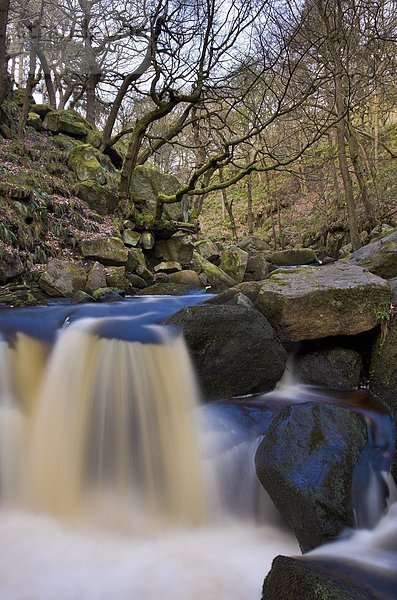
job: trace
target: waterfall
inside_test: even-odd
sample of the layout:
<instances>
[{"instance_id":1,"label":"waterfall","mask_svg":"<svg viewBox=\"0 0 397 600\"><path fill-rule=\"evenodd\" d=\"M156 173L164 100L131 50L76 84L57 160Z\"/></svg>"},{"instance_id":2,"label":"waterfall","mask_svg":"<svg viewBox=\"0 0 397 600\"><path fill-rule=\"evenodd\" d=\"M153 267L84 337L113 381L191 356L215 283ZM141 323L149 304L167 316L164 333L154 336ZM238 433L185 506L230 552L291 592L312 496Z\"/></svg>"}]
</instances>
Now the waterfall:
<instances>
[{"instance_id":1,"label":"waterfall","mask_svg":"<svg viewBox=\"0 0 397 600\"><path fill-rule=\"evenodd\" d=\"M141 328L138 333L145 338L145 342L99 337L102 329L107 336L111 327L131 332L131 320L121 317L111 322L107 319L82 319L60 332L44 368L42 360L46 350L41 343L18 333L13 348L1 341L1 396L2 442L1 487L3 499L12 497L21 504L64 517L78 519L86 515L95 516L98 522L107 522L134 530L151 521L183 521L197 524L206 520L207 504L194 421L194 412L197 401L196 385L183 339L152 327ZM13 383L10 376L12 361L18 361L18 375ZM11 419L20 424L10 426ZM15 428L22 430L16 436Z\"/></svg>"}]
</instances>

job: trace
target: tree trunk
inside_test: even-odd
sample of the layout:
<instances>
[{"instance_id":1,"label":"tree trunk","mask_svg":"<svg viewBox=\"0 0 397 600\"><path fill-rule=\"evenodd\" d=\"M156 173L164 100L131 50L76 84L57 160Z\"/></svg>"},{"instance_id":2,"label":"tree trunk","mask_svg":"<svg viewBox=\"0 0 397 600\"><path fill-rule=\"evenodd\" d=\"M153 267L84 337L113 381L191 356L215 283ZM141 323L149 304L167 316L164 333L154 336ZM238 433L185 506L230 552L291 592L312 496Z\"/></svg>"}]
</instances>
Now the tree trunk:
<instances>
[{"instance_id":1,"label":"tree trunk","mask_svg":"<svg viewBox=\"0 0 397 600\"><path fill-rule=\"evenodd\" d=\"M33 99L33 90L36 84L35 75L37 58L36 49L38 47L39 35L39 23L33 23L30 28L30 33L31 37L30 42L29 65L29 72L25 90L23 105L21 110L18 129L18 138L22 139L24 135L27 120L29 112Z\"/></svg>"},{"instance_id":2,"label":"tree trunk","mask_svg":"<svg viewBox=\"0 0 397 600\"><path fill-rule=\"evenodd\" d=\"M148 113L136 122L134 129L131 135L124 161L120 175L119 194L122 202L128 199L131 180L133 172L138 163L139 152L144 138L149 126L153 123L169 114L178 103L177 98L172 101L164 102L154 110Z\"/></svg>"},{"instance_id":3,"label":"tree trunk","mask_svg":"<svg viewBox=\"0 0 397 600\"><path fill-rule=\"evenodd\" d=\"M367 176L365 166L361 159L359 145L356 135L351 126L348 126L347 131L349 150L350 157L353 165L357 181L359 186L367 223L371 229L375 226L376 222L374 210L369 197L366 181Z\"/></svg>"},{"instance_id":4,"label":"tree trunk","mask_svg":"<svg viewBox=\"0 0 397 600\"><path fill-rule=\"evenodd\" d=\"M7 55L6 36L8 17L8 13L10 0L1 0L0 7L0 105L2 104L9 92L10 85L10 81L7 70Z\"/></svg>"},{"instance_id":5,"label":"tree trunk","mask_svg":"<svg viewBox=\"0 0 397 600\"><path fill-rule=\"evenodd\" d=\"M44 52L39 48L36 48L36 52L43 70L45 83L48 95L49 104L56 109L56 94L54 85L51 76L51 71L48 60Z\"/></svg>"},{"instance_id":6,"label":"tree trunk","mask_svg":"<svg viewBox=\"0 0 397 600\"><path fill-rule=\"evenodd\" d=\"M361 245L356 209L353 192L353 187L349 169L346 151L347 128L349 115L348 108L349 95L348 91L350 82L345 78L349 76L342 61L344 39L343 26L343 9L341 0L336 0L335 5L328 5L322 1L318 1L318 9L327 31L327 46L331 60L331 71L334 80L336 115L338 119L336 129L338 160L343 183L348 219L349 232L353 250L358 249ZM329 18L328 9L333 11L333 21Z\"/></svg>"},{"instance_id":7,"label":"tree trunk","mask_svg":"<svg viewBox=\"0 0 397 600\"><path fill-rule=\"evenodd\" d=\"M252 235L254 231L254 218L253 209L252 202L253 204L252 191L252 175L250 174L247 178L247 215L248 235Z\"/></svg>"},{"instance_id":8,"label":"tree trunk","mask_svg":"<svg viewBox=\"0 0 397 600\"><path fill-rule=\"evenodd\" d=\"M229 218L230 222L232 237L234 243L237 244L238 240L237 229L232 208L232 202L228 201L227 191L226 188L222 188L221 193L222 191L222 197L223 207L225 208ZM223 176L223 171L221 167L219 170L219 179L222 183L224 181Z\"/></svg>"},{"instance_id":9,"label":"tree trunk","mask_svg":"<svg viewBox=\"0 0 397 600\"><path fill-rule=\"evenodd\" d=\"M337 170L334 159L333 150L334 143L333 136L331 132L329 132L328 136L329 152L329 156L330 166L332 177L334 190L336 195L336 204L339 209L343 207L343 201L340 187L339 182Z\"/></svg>"},{"instance_id":10,"label":"tree trunk","mask_svg":"<svg viewBox=\"0 0 397 600\"><path fill-rule=\"evenodd\" d=\"M357 250L362 245L359 236L359 231L354 198L352 181L349 170L345 144L345 125L343 119L337 126L338 154L338 160L344 187L346 205L348 217L348 222L350 234L350 238L353 250Z\"/></svg>"},{"instance_id":11,"label":"tree trunk","mask_svg":"<svg viewBox=\"0 0 397 600\"><path fill-rule=\"evenodd\" d=\"M100 81L101 77L100 73L96 74L94 73L89 74L87 79L85 88L86 92L86 119L88 123L95 127L97 120L97 107L96 90L97 86Z\"/></svg>"}]
</instances>

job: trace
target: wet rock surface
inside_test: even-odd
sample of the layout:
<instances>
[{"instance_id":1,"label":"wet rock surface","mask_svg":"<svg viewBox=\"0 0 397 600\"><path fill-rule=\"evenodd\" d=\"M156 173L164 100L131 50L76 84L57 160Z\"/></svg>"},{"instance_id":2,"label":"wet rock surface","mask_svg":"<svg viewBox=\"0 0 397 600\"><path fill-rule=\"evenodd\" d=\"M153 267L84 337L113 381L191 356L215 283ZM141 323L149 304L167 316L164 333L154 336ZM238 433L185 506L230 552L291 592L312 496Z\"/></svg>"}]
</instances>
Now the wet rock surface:
<instances>
[{"instance_id":1,"label":"wet rock surface","mask_svg":"<svg viewBox=\"0 0 397 600\"><path fill-rule=\"evenodd\" d=\"M396 578L384 572L379 572L366 568L361 565L336 560L331 558L321 559L296 558L282 556L278 556L273 561L272 568L264 582L262 592L262 600L391 600L395 600Z\"/></svg>"},{"instance_id":2,"label":"wet rock surface","mask_svg":"<svg viewBox=\"0 0 397 600\"><path fill-rule=\"evenodd\" d=\"M261 483L269 494L278 509L291 527L303 551L306 552L334 538L346 527L353 527L355 522L352 501L352 479L354 468L367 442L367 432L364 419L347 409L335 406L323 405L308 402L287 407L275 418L257 451L255 459L257 474Z\"/></svg>"},{"instance_id":3,"label":"wet rock surface","mask_svg":"<svg viewBox=\"0 0 397 600\"><path fill-rule=\"evenodd\" d=\"M273 389L283 374L286 360L286 353L270 325L262 315L255 310L240 306L226 305L207 305L184 308L167 320L167 324L181 326L196 369L204 396L208 399L230 398L234 396Z\"/></svg>"}]
</instances>

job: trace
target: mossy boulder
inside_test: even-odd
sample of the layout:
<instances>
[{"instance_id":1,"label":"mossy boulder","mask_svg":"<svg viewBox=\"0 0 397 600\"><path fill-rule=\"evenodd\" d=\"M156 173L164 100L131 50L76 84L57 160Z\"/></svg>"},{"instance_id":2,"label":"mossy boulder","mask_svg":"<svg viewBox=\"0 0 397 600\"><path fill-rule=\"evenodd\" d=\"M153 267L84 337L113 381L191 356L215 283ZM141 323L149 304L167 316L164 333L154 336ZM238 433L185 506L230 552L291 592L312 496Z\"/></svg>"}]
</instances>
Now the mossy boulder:
<instances>
[{"instance_id":1,"label":"mossy boulder","mask_svg":"<svg viewBox=\"0 0 397 600\"><path fill-rule=\"evenodd\" d=\"M163 272L168 274L175 273L182 270L182 266L179 262L175 261L163 261L154 267L154 273Z\"/></svg>"},{"instance_id":2,"label":"mossy boulder","mask_svg":"<svg viewBox=\"0 0 397 600\"><path fill-rule=\"evenodd\" d=\"M31 289L24 285L11 284L9 285L0 287L0 305L8 305L14 307L35 306L45 302L44 294L40 291Z\"/></svg>"},{"instance_id":3,"label":"mossy boulder","mask_svg":"<svg viewBox=\"0 0 397 600\"><path fill-rule=\"evenodd\" d=\"M142 247L147 250L151 250L154 246L155 240L153 233L149 231L143 231L141 234L140 238L140 242L139 242Z\"/></svg>"},{"instance_id":4,"label":"mossy boulder","mask_svg":"<svg viewBox=\"0 0 397 600\"><path fill-rule=\"evenodd\" d=\"M107 287L111 287L120 289L127 292L130 288L130 283L126 276L126 270L124 266L108 266L106 269L106 281Z\"/></svg>"},{"instance_id":5,"label":"mossy boulder","mask_svg":"<svg viewBox=\"0 0 397 600\"><path fill-rule=\"evenodd\" d=\"M213 263L203 258L198 252L194 252L193 257L194 261L197 266L206 276L211 287L215 292L219 292L236 285L236 281Z\"/></svg>"},{"instance_id":6,"label":"mossy boulder","mask_svg":"<svg viewBox=\"0 0 397 600\"><path fill-rule=\"evenodd\" d=\"M102 264L98 262L94 262L88 273L86 285L86 291L90 294L99 289L106 287L106 272L105 268Z\"/></svg>"},{"instance_id":7,"label":"mossy boulder","mask_svg":"<svg viewBox=\"0 0 397 600\"><path fill-rule=\"evenodd\" d=\"M139 248L129 248L128 251L127 263L126 264L127 271L134 273L139 265L145 267L146 267L146 260L142 250Z\"/></svg>"},{"instance_id":8,"label":"mossy boulder","mask_svg":"<svg viewBox=\"0 0 397 600\"><path fill-rule=\"evenodd\" d=\"M192 236L179 232L166 240L160 240L155 243L154 250L155 257L167 261L176 261L184 265L188 265L192 259L193 255L193 247Z\"/></svg>"},{"instance_id":9,"label":"mossy boulder","mask_svg":"<svg viewBox=\"0 0 397 600\"><path fill-rule=\"evenodd\" d=\"M354 252L346 262L364 267L373 273L385 279L390 279L397 276L397 231L394 231L393 233L377 241L367 245Z\"/></svg>"},{"instance_id":10,"label":"mossy boulder","mask_svg":"<svg viewBox=\"0 0 397 600\"><path fill-rule=\"evenodd\" d=\"M79 290L85 290L87 277L85 269L67 261L56 259L51 259L48 263L47 270L40 276L39 283L40 287L51 297L69 297Z\"/></svg>"},{"instance_id":11,"label":"mossy boulder","mask_svg":"<svg viewBox=\"0 0 397 600\"><path fill-rule=\"evenodd\" d=\"M72 110L67 110L57 109L49 112L45 117L43 124L44 129L55 134L63 133L64 134L81 139L85 139L88 133L92 128L86 120L78 113Z\"/></svg>"},{"instance_id":12,"label":"mossy boulder","mask_svg":"<svg viewBox=\"0 0 397 600\"><path fill-rule=\"evenodd\" d=\"M217 245L211 240L201 240L195 243L195 251L204 259L217 265L221 264L220 263L220 251Z\"/></svg>"},{"instance_id":13,"label":"mossy boulder","mask_svg":"<svg viewBox=\"0 0 397 600\"><path fill-rule=\"evenodd\" d=\"M38 104L33 104L31 107L31 112L36 114L41 118L39 119L44 120L48 113L54 110L54 108L47 104L36 103Z\"/></svg>"},{"instance_id":14,"label":"mossy boulder","mask_svg":"<svg viewBox=\"0 0 397 600\"><path fill-rule=\"evenodd\" d=\"M181 185L175 176L161 172L150 165L142 165L135 168L131 179L130 192L130 197L134 204L137 211L145 215L155 216L157 207L157 198L159 193L170 195L175 193L181 186ZM185 209L183 201L175 204L165 204L163 211L164 218L177 221L183 221Z\"/></svg>"},{"instance_id":15,"label":"mossy boulder","mask_svg":"<svg viewBox=\"0 0 397 600\"><path fill-rule=\"evenodd\" d=\"M248 260L248 253L233 244L222 249L220 257L221 259L220 264L220 268L228 275L238 283L243 282Z\"/></svg>"},{"instance_id":16,"label":"mossy boulder","mask_svg":"<svg viewBox=\"0 0 397 600\"><path fill-rule=\"evenodd\" d=\"M195 287L201 287L200 279L199 279L198 275L195 271L189 270L185 270L177 272L169 274L169 282L179 284L186 284L191 285Z\"/></svg>"},{"instance_id":17,"label":"mossy boulder","mask_svg":"<svg viewBox=\"0 0 397 600\"><path fill-rule=\"evenodd\" d=\"M113 236L101 236L88 240L84 240L81 245L81 250L84 258L89 258L95 260L104 265L125 265L128 257L128 251L121 239Z\"/></svg>"},{"instance_id":18,"label":"mossy boulder","mask_svg":"<svg viewBox=\"0 0 397 600\"><path fill-rule=\"evenodd\" d=\"M23 273L24 267L20 258L17 252L7 247L3 246L0 241L0 284L4 284L15 279Z\"/></svg>"},{"instance_id":19,"label":"mossy boulder","mask_svg":"<svg viewBox=\"0 0 397 600\"><path fill-rule=\"evenodd\" d=\"M110 287L107 287L96 290L93 294L93 298L98 302L118 302L124 300L124 294L123 290L116 288Z\"/></svg>"},{"instance_id":20,"label":"mossy boulder","mask_svg":"<svg viewBox=\"0 0 397 600\"><path fill-rule=\"evenodd\" d=\"M166 282L157 282L137 292L137 295L164 295L177 296L189 294L193 291L197 291L196 287L190 284L186 284Z\"/></svg>"},{"instance_id":21,"label":"mossy boulder","mask_svg":"<svg viewBox=\"0 0 397 600\"><path fill-rule=\"evenodd\" d=\"M201 384L202 391L206 399L228 398L239 395L272 390L281 377L285 369L286 353L269 323L258 311L240 306L226 305L210 305L206 305L184 308L167 320L167 324L181 327Z\"/></svg>"},{"instance_id":22,"label":"mossy boulder","mask_svg":"<svg viewBox=\"0 0 397 600\"><path fill-rule=\"evenodd\" d=\"M302 267L298 269L276 271L262 284L255 307L280 331L280 335L286 340L298 341L340 335L354 335L374 328L379 322L379 310L389 306L391 297L390 288L387 282L358 266L339 263L320 267Z\"/></svg>"},{"instance_id":23,"label":"mossy boulder","mask_svg":"<svg viewBox=\"0 0 397 600\"><path fill-rule=\"evenodd\" d=\"M258 448L255 458L256 471L262 485L269 494L273 502L293 530L303 553L334 539L344 528L355 526L354 508L352 504L352 479L353 471L367 442L367 430L364 418L347 409L335 406L308 402L287 407L276 416Z\"/></svg>"},{"instance_id":24,"label":"mossy boulder","mask_svg":"<svg viewBox=\"0 0 397 600\"><path fill-rule=\"evenodd\" d=\"M315 253L312 249L302 248L293 248L289 249L271 252L267 254L267 260L274 265L281 266L290 266L310 264L319 262Z\"/></svg>"},{"instance_id":25,"label":"mossy boulder","mask_svg":"<svg viewBox=\"0 0 397 600\"><path fill-rule=\"evenodd\" d=\"M114 213L119 203L117 195L96 181L90 180L80 182L77 189L77 196L82 200L86 202L91 209L101 215L111 214Z\"/></svg>"},{"instance_id":26,"label":"mossy boulder","mask_svg":"<svg viewBox=\"0 0 397 600\"><path fill-rule=\"evenodd\" d=\"M370 366L370 389L388 408L393 418L396 430L397 432L397 321L393 321L390 326L386 337L380 333L372 350ZM397 438L396 440L396 450L394 457L392 468L392 473L397 483Z\"/></svg>"},{"instance_id":27,"label":"mossy boulder","mask_svg":"<svg viewBox=\"0 0 397 600\"><path fill-rule=\"evenodd\" d=\"M39 115L33 112L29 112L27 119L27 123L26 121L27 126L31 127L36 130L39 131L42 127L42 125L41 120Z\"/></svg>"},{"instance_id":28,"label":"mossy boulder","mask_svg":"<svg viewBox=\"0 0 397 600\"><path fill-rule=\"evenodd\" d=\"M131 229L127 229L123 231L123 240L125 244L125 245L135 247L139 244L141 237L141 233Z\"/></svg>"},{"instance_id":29,"label":"mossy boulder","mask_svg":"<svg viewBox=\"0 0 397 600\"><path fill-rule=\"evenodd\" d=\"M96 130L90 130L87 135L86 142L95 148L98 149L100 148L102 141L102 135L100 131Z\"/></svg>"},{"instance_id":30,"label":"mossy boulder","mask_svg":"<svg viewBox=\"0 0 397 600\"><path fill-rule=\"evenodd\" d=\"M88 144L80 144L71 150L67 159L67 166L76 174L79 181L94 181L100 184L106 183L106 178L103 170L98 160L95 155L95 149Z\"/></svg>"}]
</instances>

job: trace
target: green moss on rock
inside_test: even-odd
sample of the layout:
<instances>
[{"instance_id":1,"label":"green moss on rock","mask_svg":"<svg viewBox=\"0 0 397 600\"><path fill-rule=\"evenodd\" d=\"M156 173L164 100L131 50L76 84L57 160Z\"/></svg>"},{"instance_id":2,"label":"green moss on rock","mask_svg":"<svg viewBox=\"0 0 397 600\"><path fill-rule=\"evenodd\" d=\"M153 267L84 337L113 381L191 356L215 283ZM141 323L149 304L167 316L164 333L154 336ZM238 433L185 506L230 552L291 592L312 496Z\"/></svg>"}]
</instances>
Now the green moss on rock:
<instances>
[{"instance_id":1,"label":"green moss on rock","mask_svg":"<svg viewBox=\"0 0 397 600\"><path fill-rule=\"evenodd\" d=\"M88 144L82 144L75 147L69 154L67 160L67 165L77 176L77 177L81 182L89 180L95 181L99 184L103 184L107 182L101 166L95 155L95 149Z\"/></svg>"},{"instance_id":2,"label":"green moss on rock","mask_svg":"<svg viewBox=\"0 0 397 600\"><path fill-rule=\"evenodd\" d=\"M103 237L99 237L89 240L84 240L81 245L81 248L84 258L89 258L95 260L104 265L125 265L128 257L128 251L120 238L109 236L105 236Z\"/></svg>"}]
</instances>

